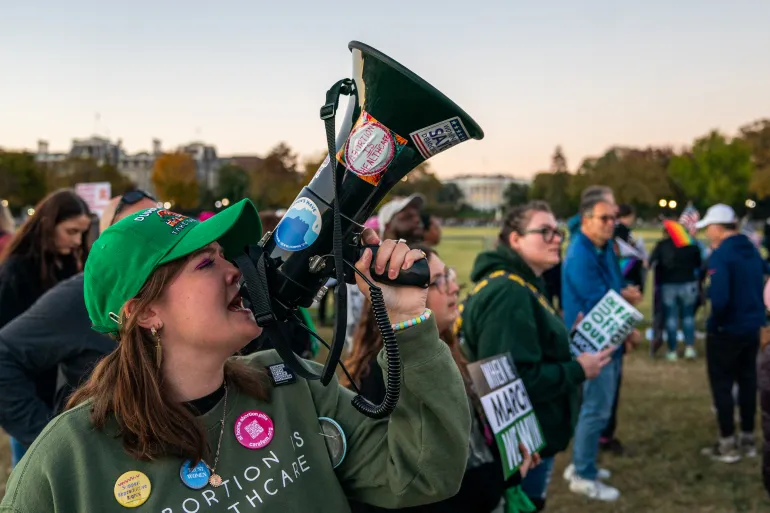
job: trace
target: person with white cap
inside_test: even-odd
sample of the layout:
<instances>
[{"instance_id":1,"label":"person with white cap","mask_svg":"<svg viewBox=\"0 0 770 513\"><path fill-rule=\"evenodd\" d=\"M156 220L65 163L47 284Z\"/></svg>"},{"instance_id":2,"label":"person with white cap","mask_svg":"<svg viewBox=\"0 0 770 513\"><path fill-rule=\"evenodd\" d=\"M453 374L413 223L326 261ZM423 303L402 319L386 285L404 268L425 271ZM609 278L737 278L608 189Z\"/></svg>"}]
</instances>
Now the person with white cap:
<instances>
[{"instance_id":1,"label":"person with white cap","mask_svg":"<svg viewBox=\"0 0 770 513\"><path fill-rule=\"evenodd\" d=\"M422 242L423 228L420 212L425 202L425 198L422 194L416 193L406 197L397 197L381 206L377 215L378 228L380 237L387 237L401 242L412 243ZM354 334L361 317L364 301L364 297L357 286L348 284L346 341L349 348L352 343Z\"/></svg>"},{"instance_id":2,"label":"person with white cap","mask_svg":"<svg viewBox=\"0 0 770 513\"><path fill-rule=\"evenodd\" d=\"M425 202L425 198L422 194L416 193L406 197L401 197L395 198L381 207L378 213L379 228L381 236L387 236L396 240L403 239L408 243L413 242L421 242L423 237L424 228L420 214Z\"/></svg>"},{"instance_id":3,"label":"person with white cap","mask_svg":"<svg viewBox=\"0 0 770 513\"><path fill-rule=\"evenodd\" d=\"M739 232L738 220L732 208L722 203L710 207L703 219L696 224L697 229L704 229L713 251L709 260L708 273L710 278L709 297L711 304L711 313L707 325L708 332L706 344L708 376L716 409L720 434L718 443L701 451L718 462L736 463L742 456L753 457L757 455L754 435L757 395L757 372L756 367L760 330L766 321L763 297L763 278L768 268L751 240ZM733 385L738 383L738 405L740 412L741 434L735 437Z\"/></svg>"}]
</instances>

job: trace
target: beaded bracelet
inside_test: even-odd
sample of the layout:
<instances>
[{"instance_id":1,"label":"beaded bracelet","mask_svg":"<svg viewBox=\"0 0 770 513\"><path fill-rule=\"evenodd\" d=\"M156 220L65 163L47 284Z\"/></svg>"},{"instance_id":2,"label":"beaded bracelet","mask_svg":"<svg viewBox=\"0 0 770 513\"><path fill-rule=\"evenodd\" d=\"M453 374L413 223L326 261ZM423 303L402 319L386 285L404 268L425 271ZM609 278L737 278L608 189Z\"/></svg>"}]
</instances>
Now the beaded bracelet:
<instances>
[{"instance_id":1,"label":"beaded bracelet","mask_svg":"<svg viewBox=\"0 0 770 513\"><path fill-rule=\"evenodd\" d=\"M391 326L394 332L403 330L412 326L414 326L426 321L430 318L432 314L432 310L426 308L424 313L418 317L397 323L392 324Z\"/></svg>"}]
</instances>

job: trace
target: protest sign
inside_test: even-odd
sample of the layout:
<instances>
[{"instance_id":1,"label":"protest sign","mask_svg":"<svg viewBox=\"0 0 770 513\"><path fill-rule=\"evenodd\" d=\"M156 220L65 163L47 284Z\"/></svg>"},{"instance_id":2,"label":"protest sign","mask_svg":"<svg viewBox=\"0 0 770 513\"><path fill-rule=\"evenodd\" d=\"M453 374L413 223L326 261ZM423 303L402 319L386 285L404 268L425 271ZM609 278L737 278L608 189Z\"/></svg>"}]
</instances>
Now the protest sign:
<instances>
[{"instance_id":1,"label":"protest sign","mask_svg":"<svg viewBox=\"0 0 770 513\"><path fill-rule=\"evenodd\" d=\"M504 477L506 480L517 471L523 460L519 445L523 444L531 455L545 447L544 438L521 378L517 375L511 355L506 353L468 364L468 371L483 408L488 423L493 433L502 461Z\"/></svg>"},{"instance_id":2,"label":"protest sign","mask_svg":"<svg viewBox=\"0 0 770 513\"><path fill-rule=\"evenodd\" d=\"M111 198L111 186L110 182L90 182L88 183L80 183L76 184L75 189L76 193L86 202L91 212L96 214L101 218L103 212Z\"/></svg>"},{"instance_id":3,"label":"protest sign","mask_svg":"<svg viewBox=\"0 0 770 513\"><path fill-rule=\"evenodd\" d=\"M643 319L643 315L617 293L611 289L590 311L582 320L573 332L571 342L571 349L574 355L578 355L584 352L595 353L602 350L612 344L622 344L638 322Z\"/></svg>"}]
</instances>

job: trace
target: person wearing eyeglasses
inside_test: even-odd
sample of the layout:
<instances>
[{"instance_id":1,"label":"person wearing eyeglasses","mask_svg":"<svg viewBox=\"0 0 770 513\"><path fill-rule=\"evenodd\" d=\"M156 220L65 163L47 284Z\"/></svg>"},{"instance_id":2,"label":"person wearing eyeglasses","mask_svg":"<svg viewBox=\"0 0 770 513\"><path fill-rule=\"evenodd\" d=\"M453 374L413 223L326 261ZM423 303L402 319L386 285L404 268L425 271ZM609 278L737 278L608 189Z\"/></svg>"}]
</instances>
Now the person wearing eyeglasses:
<instances>
[{"instance_id":1,"label":"person wearing eyeglasses","mask_svg":"<svg viewBox=\"0 0 770 513\"><path fill-rule=\"evenodd\" d=\"M441 338L449 347L458 368L466 383L469 407L474 412L469 442L470 450L467 466L459 492L451 498L437 503L397 510L414 513L489 513L499 505L507 488L513 488L515 493L521 493L517 486L538 457L526 455L527 459L518 473L510 478L507 482L503 480L500 457L496 447L488 443L484 435L485 420L480 408L480 402L469 386L470 380L467 370L467 360L462 353L453 327L458 315L458 294L460 289L454 269L447 267L433 248L426 245L412 244L412 248L421 250L427 255L431 274L426 305L432 310ZM368 302L364 307L361 321L357 329L352 352L345 361L345 365L363 396L373 401L381 401L386 393L383 372L376 360L376 354L384 347ZM351 503L352 513L370 513L392 511L359 502ZM354 388L346 377L339 380L347 387ZM518 509L508 508L506 513L517 513ZM519 500L526 499L518 495Z\"/></svg>"},{"instance_id":2,"label":"person wearing eyeglasses","mask_svg":"<svg viewBox=\"0 0 770 513\"><path fill-rule=\"evenodd\" d=\"M582 202L580 207L581 223L580 231L575 234L565 257L562 292L565 324L569 326L575 324L582 314L589 312L611 289L621 294L632 303L639 299L639 289L625 289L622 274L615 255L612 242L615 229L617 206L602 197L591 197ZM573 448L573 464L563 476L569 480L571 491L595 500L614 501L620 497L619 490L602 482L610 476L608 472L598 468L596 464L601 434L608 425L616 395L622 362L623 346L621 346L603 367L595 379L587 381L583 386L583 399L575 431L575 440ZM638 343L639 333L635 330L629 337L628 344Z\"/></svg>"},{"instance_id":3,"label":"person wearing eyeglasses","mask_svg":"<svg viewBox=\"0 0 770 513\"><path fill-rule=\"evenodd\" d=\"M114 340L90 329L91 323L85 306L83 273L80 272L49 289L29 308L0 329L0 391L0 426L26 450L52 418L63 410L69 395L90 373L96 362L115 348ZM115 222L131 214L157 206L154 198L139 190L113 199L103 211L100 228L105 229ZM37 376L45 376L53 374L52 391L47 393L39 386Z\"/></svg>"},{"instance_id":4,"label":"person wearing eyeglasses","mask_svg":"<svg viewBox=\"0 0 770 513\"><path fill-rule=\"evenodd\" d=\"M462 313L461 334L465 351L473 362L510 351L544 435L546 446L541 452L542 463L528 474L522 482L522 489L539 511L545 508L547 491L554 465L554 456L566 449L572 436L578 409L578 388L585 380L595 377L609 358L606 354L582 354L575 361L571 354L568 330L560 316L546 298L546 289L542 275L560 261L560 244L564 236L548 204L539 200L513 208L507 213L500 230L497 248L477 255L471 277L477 284Z\"/></svg>"}]
</instances>

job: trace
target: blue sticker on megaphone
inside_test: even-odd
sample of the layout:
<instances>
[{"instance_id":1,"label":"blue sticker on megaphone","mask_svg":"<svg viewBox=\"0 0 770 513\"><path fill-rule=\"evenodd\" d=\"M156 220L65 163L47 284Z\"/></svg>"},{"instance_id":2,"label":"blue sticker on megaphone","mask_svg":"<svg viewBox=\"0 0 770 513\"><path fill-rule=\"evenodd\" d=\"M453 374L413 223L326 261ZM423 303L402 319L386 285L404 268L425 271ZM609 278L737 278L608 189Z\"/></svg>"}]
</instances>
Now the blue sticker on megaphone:
<instances>
[{"instance_id":1,"label":"blue sticker on megaphone","mask_svg":"<svg viewBox=\"0 0 770 513\"><path fill-rule=\"evenodd\" d=\"M199 489L203 488L208 484L210 476L210 472L206 464L202 460L196 466L191 468L190 465L192 464L191 460L185 460L180 469L180 477L186 486L192 489Z\"/></svg>"},{"instance_id":2,"label":"blue sticker on megaphone","mask_svg":"<svg viewBox=\"0 0 770 513\"><path fill-rule=\"evenodd\" d=\"M300 251L312 245L317 239L321 231L322 223L320 210L312 200L306 197L300 197L295 200L276 228L274 236L276 244L281 248L288 251Z\"/></svg>"}]
</instances>

